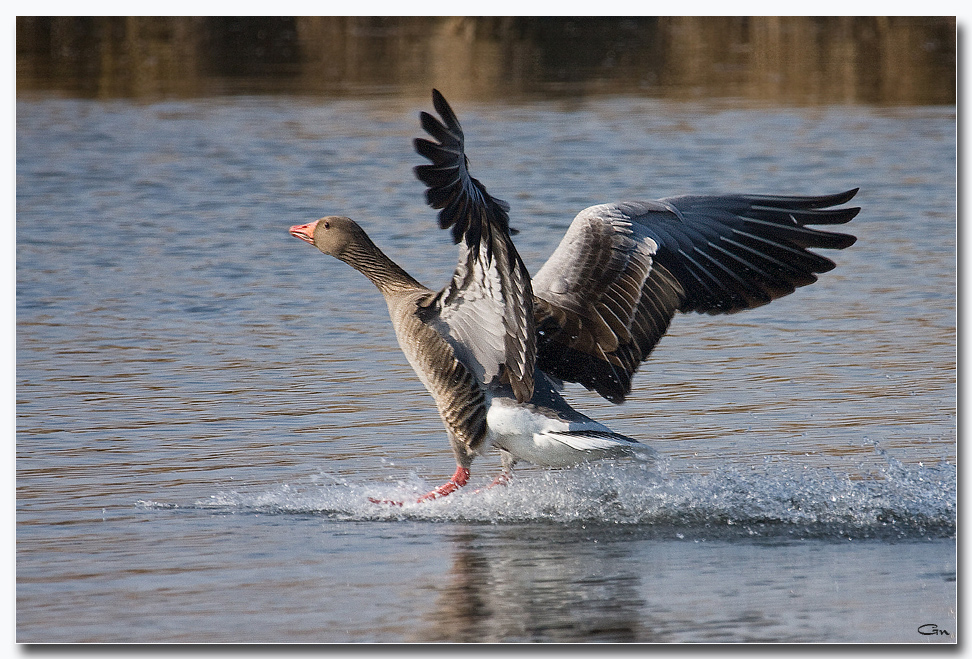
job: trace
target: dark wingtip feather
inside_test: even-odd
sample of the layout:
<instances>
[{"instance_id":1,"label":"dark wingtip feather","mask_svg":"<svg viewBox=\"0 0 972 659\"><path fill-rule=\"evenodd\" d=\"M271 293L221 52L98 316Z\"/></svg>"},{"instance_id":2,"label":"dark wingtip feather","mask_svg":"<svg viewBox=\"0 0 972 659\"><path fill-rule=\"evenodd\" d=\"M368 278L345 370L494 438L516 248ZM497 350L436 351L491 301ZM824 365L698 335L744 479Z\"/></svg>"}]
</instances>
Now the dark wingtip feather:
<instances>
[{"instance_id":1,"label":"dark wingtip feather","mask_svg":"<svg viewBox=\"0 0 972 659\"><path fill-rule=\"evenodd\" d=\"M832 204L837 205L847 203L856 196L857 192L861 189L858 187L856 187L838 195L839 199Z\"/></svg>"},{"instance_id":2,"label":"dark wingtip feather","mask_svg":"<svg viewBox=\"0 0 972 659\"><path fill-rule=\"evenodd\" d=\"M458 118L442 94L438 90L433 88L432 92L433 104L436 110L443 119L448 127L459 126Z\"/></svg>"},{"instance_id":3,"label":"dark wingtip feather","mask_svg":"<svg viewBox=\"0 0 972 659\"><path fill-rule=\"evenodd\" d=\"M428 113L424 111L420 113L420 122L424 130L437 141L441 143L439 146L447 145L457 147L457 136L451 133L449 127ZM455 129L460 141L462 136L461 130L456 123Z\"/></svg>"},{"instance_id":4,"label":"dark wingtip feather","mask_svg":"<svg viewBox=\"0 0 972 659\"><path fill-rule=\"evenodd\" d=\"M835 249L844 249L855 244L857 240L857 237L853 235L840 233L833 233L834 239Z\"/></svg>"},{"instance_id":5,"label":"dark wingtip feather","mask_svg":"<svg viewBox=\"0 0 972 659\"><path fill-rule=\"evenodd\" d=\"M509 204L488 194L484 186L468 173L468 162L464 150L464 137L457 117L443 96L437 89L433 89L433 104L440 117L436 117L424 111L420 113L421 125L432 139L416 138L413 143L416 152L432 163L414 167L415 176L426 185L426 199L431 208L440 209L438 218L440 228L452 227L453 240L458 243L463 240L471 247L477 245L486 228L481 225L483 221L504 232L509 232Z\"/></svg>"},{"instance_id":6,"label":"dark wingtip feather","mask_svg":"<svg viewBox=\"0 0 972 659\"><path fill-rule=\"evenodd\" d=\"M830 195L825 195L817 197L813 197L813 208L826 208L847 203L859 192L859 187L842 192Z\"/></svg>"},{"instance_id":7,"label":"dark wingtip feather","mask_svg":"<svg viewBox=\"0 0 972 659\"><path fill-rule=\"evenodd\" d=\"M670 270L687 291L681 310L714 313L728 313L763 304L816 281L816 275L834 269L834 262L812 251L816 249L845 249L857 243L857 236L813 228L814 225L841 225L851 221L862 210L857 207L840 207L857 195L858 187L837 194L816 196L759 195L688 196L665 200L677 211L672 217L658 216L649 227L662 245L657 259Z\"/></svg>"}]
</instances>

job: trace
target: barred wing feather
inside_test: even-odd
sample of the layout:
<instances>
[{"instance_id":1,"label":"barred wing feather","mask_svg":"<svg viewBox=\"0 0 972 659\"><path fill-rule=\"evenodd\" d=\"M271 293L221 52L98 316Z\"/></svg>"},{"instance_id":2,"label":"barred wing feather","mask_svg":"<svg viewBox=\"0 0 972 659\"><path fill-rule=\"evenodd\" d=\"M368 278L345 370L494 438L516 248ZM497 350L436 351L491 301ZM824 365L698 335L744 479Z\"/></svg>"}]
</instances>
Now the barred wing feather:
<instances>
[{"instance_id":1,"label":"barred wing feather","mask_svg":"<svg viewBox=\"0 0 972 659\"><path fill-rule=\"evenodd\" d=\"M529 275L511 240L507 203L491 196L482 184L469 174L462 129L452 109L437 90L433 90L433 102L440 119L423 112L421 118L422 126L433 139L417 138L414 143L418 153L432 162L415 168L416 176L427 185L426 198L430 206L439 210L440 228L451 228L453 240L460 245L459 261L451 282L430 304L427 321L436 326L454 347L458 356L487 384L509 383L518 401L527 402L532 396L536 347L532 290Z\"/></svg>"},{"instance_id":2,"label":"barred wing feather","mask_svg":"<svg viewBox=\"0 0 972 659\"><path fill-rule=\"evenodd\" d=\"M843 249L855 243L855 237L806 226L844 224L856 216L860 208L831 208L850 201L857 189L835 195L814 197L754 195L690 196L592 206L578 214L558 248L533 279L538 333L538 367L553 377L579 383L620 404L630 391L632 376L666 331L675 312L730 313L759 306L816 281L816 275L834 268L834 262L809 250L814 248Z\"/></svg>"}]
</instances>

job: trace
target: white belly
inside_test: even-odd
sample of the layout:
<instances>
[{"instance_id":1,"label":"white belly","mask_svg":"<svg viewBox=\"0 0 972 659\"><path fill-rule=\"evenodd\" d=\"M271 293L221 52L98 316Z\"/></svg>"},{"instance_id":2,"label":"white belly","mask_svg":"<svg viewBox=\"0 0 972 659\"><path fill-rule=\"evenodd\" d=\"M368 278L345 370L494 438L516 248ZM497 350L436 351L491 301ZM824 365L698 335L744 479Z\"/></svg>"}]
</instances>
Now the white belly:
<instances>
[{"instance_id":1,"label":"white belly","mask_svg":"<svg viewBox=\"0 0 972 659\"><path fill-rule=\"evenodd\" d=\"M515 458L543 466L562 467L602 458L636 453L649 454L654 453L649 447L613 432L605 426L592 420L570 422L542 414L509 398L495 398L491 402L487 417L487 422L493 444L511 453Z\"/></svg>"}]
</instances>

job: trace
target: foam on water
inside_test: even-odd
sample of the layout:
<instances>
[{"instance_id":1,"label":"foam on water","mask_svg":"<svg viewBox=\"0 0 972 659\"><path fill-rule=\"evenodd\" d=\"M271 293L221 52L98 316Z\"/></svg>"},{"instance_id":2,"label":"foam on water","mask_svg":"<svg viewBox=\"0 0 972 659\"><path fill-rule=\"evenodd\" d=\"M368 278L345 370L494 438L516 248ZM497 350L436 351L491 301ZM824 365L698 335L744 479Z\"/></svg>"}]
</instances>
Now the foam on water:
<instances>
[{"instance_id":1,"label":"foam on water","mask_svg":"<svg viewBox=\"0 0 972 659\"><path fill-rule=\"evenodd\" d=\"M905 465L876 448L885 462L879 473L863 478L789 461L775 461L747 472L727 465L707 473L674 473L669 462L652 465L629 462L601 462L569 469L532 472L518 475L508 486L477 490L490 481L475 483L447 498L419 504L414 499L436 485L414 475L392 482L359 481L323 473L310 481L297 484L286 483L255 491L244 490L222 491L189 507L229 513L298 514L322 515L338 520L423 520L433 522L511 523L537 522L602 524L641 527L677 537L783 536L830 538L930 538L953 537L956 525L956 467L950 463ZM402 507L371 503L368 498L404 500ZM146 507L183 507L155 502L139 502Z\"/></svg>"}]
</instances>

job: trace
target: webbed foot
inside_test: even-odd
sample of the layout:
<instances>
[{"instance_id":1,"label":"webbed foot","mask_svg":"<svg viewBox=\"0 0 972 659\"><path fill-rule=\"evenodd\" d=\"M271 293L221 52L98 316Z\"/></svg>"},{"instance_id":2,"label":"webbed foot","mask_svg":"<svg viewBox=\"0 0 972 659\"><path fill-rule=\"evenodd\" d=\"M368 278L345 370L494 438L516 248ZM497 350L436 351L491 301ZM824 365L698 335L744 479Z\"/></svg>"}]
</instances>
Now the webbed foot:
<instances>
[{"instance_id":1,"label":"webbed foot","mask_svg":"<svg viewBox=\"0 0 972 659\"><path fill-rule=\"evenodd\" d=\"M417 500L417 504L434 499L444 497L454 492L467 484L470 472L466 467L459 466L454 474L449 481L435 489L421 496ZM369 501L373 503L399 506L403 506L404 502L395 500L385 499L379 499L368 497Z\"/></svg>"}]
</instances>

